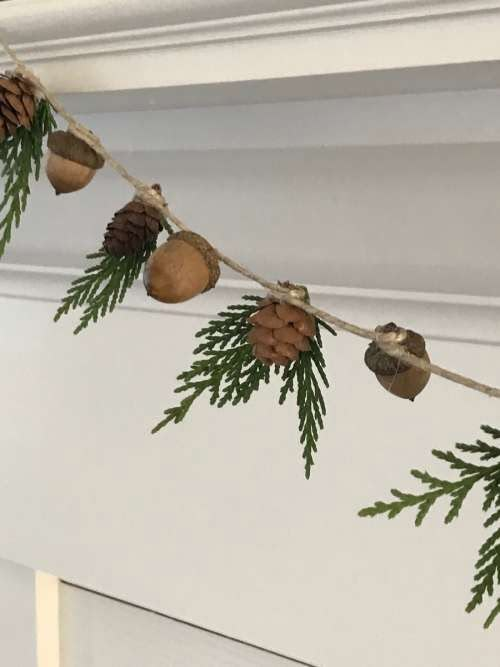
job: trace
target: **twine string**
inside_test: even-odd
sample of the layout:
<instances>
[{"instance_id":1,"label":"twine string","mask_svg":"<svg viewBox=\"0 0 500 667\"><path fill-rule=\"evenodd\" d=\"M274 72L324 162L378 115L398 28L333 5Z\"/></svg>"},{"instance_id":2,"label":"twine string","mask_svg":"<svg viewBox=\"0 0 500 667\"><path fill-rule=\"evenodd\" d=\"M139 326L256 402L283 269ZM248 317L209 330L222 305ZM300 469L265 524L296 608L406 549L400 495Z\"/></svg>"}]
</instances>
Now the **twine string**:
<instances>
[{"instance_id":1,"label":"twine string","mask_svg":"<svg viewBox=\"0 0 500 667\"><path fill-rule=\"evenodd\" d=\"M428 371L442 378L492 397L500 398L500 388L485 384L427 361L407 352L401 341L391 339L377 331L358 326L298 298L294 290L259 275L225 254L216 247L212 246L219 260L237 273L260 285L268 291L270 295L282 301L301 308L312 315L327 322L337 329L368 340L374 340L382 350L402 363ZM29 80L40 96L46 99L57 113L68 122L68 129L91 147L105 160L108 165L133 187L137 195L147 204L161 212L174 226L183 231L192 231L169 207L162 195L146 183L132 175L105 147L98 136L69 113L57 97L49 91L35 74L18 56L0 33L0 43L15 65L17 74Z\"/></svg>"}]
</instances>

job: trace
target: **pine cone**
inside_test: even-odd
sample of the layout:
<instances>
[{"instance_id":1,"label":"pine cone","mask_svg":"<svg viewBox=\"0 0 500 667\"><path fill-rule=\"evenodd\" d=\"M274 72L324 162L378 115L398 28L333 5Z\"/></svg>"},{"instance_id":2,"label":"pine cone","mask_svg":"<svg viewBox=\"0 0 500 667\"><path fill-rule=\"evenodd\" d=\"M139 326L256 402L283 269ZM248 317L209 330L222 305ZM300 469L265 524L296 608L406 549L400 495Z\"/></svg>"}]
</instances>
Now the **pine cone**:
<instances>
[{"instance_id":1,"label":"pine cone","mask_svg":"<svg viewBox=\"0 0 500 667\"><path fill-rule=\"evenodd\" d=\"M22 78L17 76L9 76L2 74L0 76L0 141L2 141L8 136L13 136L19 126L30 128L35 113L36 105L36 101L33 88L29 82Z\"/></svg>"},{"instance_id":2,"label":"pine cone","mask_svg":"<svg viewBox=\"0 0 500 667\"><path fill-rule=\"evenodd\" d=\"M286 365L297 359L301 351L308 351L310 347L309 339L316 334L316 325L314 317L297 307L284 303L276 302L270 298L262 300L260 309L250 317L249 321L253 327L248 336L248 340L253 346L254 356L268 365Z\"/></svg>"},{"instance_id":3,"label":"pine cone","mask_svg":"<svg viewBox=\"0 0 500 667\"><path fill-rule=\"evenodd\" d=\"M108 254L118 257L130 256L145 249L146 245L150 242L155 241L162 228L162 214L156 209L145 204L140 198L137 197L115 213L112 221L107 225L103 245ZM161 194L161 189L159 185L153 185L154 189Z\"/></svg>"}]
</instances>

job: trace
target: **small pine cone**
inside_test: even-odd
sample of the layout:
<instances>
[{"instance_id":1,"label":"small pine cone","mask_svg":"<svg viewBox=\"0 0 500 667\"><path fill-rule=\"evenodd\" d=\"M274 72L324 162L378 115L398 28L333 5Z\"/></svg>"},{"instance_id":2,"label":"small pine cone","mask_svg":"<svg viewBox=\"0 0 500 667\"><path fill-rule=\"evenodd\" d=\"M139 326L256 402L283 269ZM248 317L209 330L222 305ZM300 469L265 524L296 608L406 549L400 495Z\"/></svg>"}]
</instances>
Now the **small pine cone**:
<instances>
[{"instance_id":1,"label":"small pine cone","mask_svg":"<svg viewBox=\"0 0 500 667\"><path fill-rule=\"evenodd\" d=\"M250 317L249 321L253 327L248 336L248 341L252 344L255 357L268 365L286 365L298 358L301 351L307 351L311 348L309 340L316 334L316 325L314 317L297 307L284 303L276 302L269 298L262 301L260 309Z\"/></svg>"},{"instance_id":2,"label":"small pine cone","mask_svg":"<svg viewBox=\"0 0 500 667\"><path fill-rule=\"evenodd\" d=\"M0 141L3 141L6 137L14 135L18 127L22 126L28 129L30 128L35 112L37 104L33 88L29 82L21 77L2 74L0 76Z\"/></svg>"},{"instance_id":3,"label":"small pine cone","mask_svg":"<svg viewBox=\"0 0 500 667\"><path fill-rule=\"evenodd\" d=\"M130 256L145 249L148 243L155 241L163 227L162 223L163 217L158 210L144 203L140 198L136 197L121 209L115 213L112 221L107 226L104 236L103 246L107 253L116 257ZM154 189L161 194L161 189L159 185L153 185Z\"/></svg>"}]
</instances>

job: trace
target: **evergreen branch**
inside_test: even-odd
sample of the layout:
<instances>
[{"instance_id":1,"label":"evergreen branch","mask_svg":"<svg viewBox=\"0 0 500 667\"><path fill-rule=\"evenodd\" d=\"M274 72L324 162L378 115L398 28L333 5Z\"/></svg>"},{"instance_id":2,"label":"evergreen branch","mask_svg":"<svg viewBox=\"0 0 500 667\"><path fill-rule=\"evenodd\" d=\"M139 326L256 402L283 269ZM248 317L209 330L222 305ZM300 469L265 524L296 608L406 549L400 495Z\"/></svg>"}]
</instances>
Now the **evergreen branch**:
<instances>
[{"instance_id":1,"label":"evergreen branch","mask_svg":"<svg viewBox=\"0 0 500 667\"><path fill-rule=\"evenodd\" d=\"M181 383L174 392L186 394L179 404L165 410L163 419L151 430L155 433L171 423L180 423L185 418L195 401L206 392L209 396L210 404L219 407L247 402L262 385L270 382L270 368L254 357L252 345L247 342L247 337L252 327L248 319L259 307L260 297L246 296L243 300L252 302L229 306L195 335L203 341L193 351L198 357L192 363L190 369L180 374L177 378ZM279 400L281 405L290 394L295 392L299 415L299 430L307 479L314 463L313 456L316 451L319 432L323 427L326 408L321 391L321 383L327 387L328 381L324 369L326 365L323 355L320 326L336 335L329 326L318 321L316 337L311 342L311 349L307 352L301 352L297 360L285 366L281 375L282 383ZM279 367L275 365L275 374L281 373Z\"/></svg>"},{"instance_id":2,"label":"evergreen branch","mask_svg":"<svg viewBox=\"0 0 500 667\"><path fill-rule=\"evenodd\" d=\"M30 193L30 176L34 175L35 181L39 178L43 153L43 139L56 125L49 102L40 99L37 106L30 129L19 126L14 135L7 138L0 143L0 161L3 165L2 176L5 180L3 198L0 204L0 211L5 211L4 215L0 222L0 259L3 255L6 247L11 239L13 228L19 228L22 214L26 209L28 197Z\"/></svg>"},{"instance_id":3,"label":"evergreen branch","mask_svg":"<svg viewBox=\"0 0 500 667\"><path fill-rule=\"evenodd\" d=\"M289 395L296 390L296 403L298 408L300 443L304 445L302 456L305 462L305 477L309 479L314 460L314 455L317 451L317 442L319 438L319 433L324 427L324 418L326 414L326 407L321 390L320 381L326 387L330 386L324 369L326 364L322 351L322 340L320 330L320 325L335 336L336 332L320 320L316 320L316 337L310 341L310 351L301 352L298 359L284 368L281 379L283 383L280 392L279 403L283 404Z\"/></svg>"},{"instance_id":4,"label":"evergreen branch","mask_svg":"<svg viewBox=\"0 0 500 667\"><path fill-rule=\"evenodd\" d=\"M114 310L117 305L123 301L127 291L138 277L144 264L155 247L155 243L147 245L146 249L133 255L118 258L110 255L103 250L87 255L87 259L97 261L85 270L83 275L73 280L54 317L56 322L64 315L77 308L84 308L79 324L73 332L77 334L87 327L91 321L95 322Z\"/></svg>"},{"instance_id":5,"label":"evergreen branch","mask_svg":"<svg viewBox=\"0 0 500 667\"><path fill-rule=\"evenodd\" d=\"M163 419L153 428L152 433L156 433L171 422L180 423L187 415L195 400L205 392L209 394L211 404L221 408L227 404L235 405L248 402L253 393L258 390L262 382L269 383L270 375L269 368L253 356L252 346L245 340L251 328L248 318L258 307L259 297L243 297L253 303L230 306L196 334L196 338L204 338L203 342L194 350L194 354L203 356L193 361L189 370L182 373L176 378L182 383L174 392L179 393L189 392L177 406L165 410Z\"/></svg>"},{"instance_id":6,"label":"evergreen branch","mask_svg":"<svg viewBox=\"0 0 500 667\"><path fill-rule=\"evenodd\" d=\"M412 475L431 490L418 495L392 490L392 495L396 497L396 501L388 502L377 501L372 506L361 509L359 515L363 517L372 517L383 514L392 519L405 509L417 506L417 513L415 523L419 526L435 502L442 497L449 497L450 507L445 517L445 523L449 523L459 516L463 503L472 489L483 482L485 498L482 509L487 513L492 507L496 508L484 522L484 527L498 526L480 548L478 560L475 565L476 573L474 577L475 582L471 590L472 597L466 608L466 612L471 612L484 601L485 596L493 596L496 586L500 585L500 462L487 466L473 464L462 459L450 451L433 450L433 455L448 464L452 470L459 470L459 479L454 481L443 480L420 471L412 470ZM481 462L500 456L500 449L478 440L474 445L460 443L456 445L458 451L478 455ZM491 625L500 612L500 597L484 624L485 629ZM495 439L500 437L500 431L483 425L481 429Z\"/></svg>"}]
</instances>

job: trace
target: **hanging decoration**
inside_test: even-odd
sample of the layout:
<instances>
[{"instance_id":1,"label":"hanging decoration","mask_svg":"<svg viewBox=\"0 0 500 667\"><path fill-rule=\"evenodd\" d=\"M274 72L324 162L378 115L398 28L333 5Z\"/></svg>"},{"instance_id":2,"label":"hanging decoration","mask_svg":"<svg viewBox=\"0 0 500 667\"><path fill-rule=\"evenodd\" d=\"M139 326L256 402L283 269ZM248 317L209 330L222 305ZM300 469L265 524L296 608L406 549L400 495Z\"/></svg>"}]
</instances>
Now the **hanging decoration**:
<instances>
[{"instance_id":1,"label":"hanging decoration","mask_svg":"<svg viewBox=\"0 0 500 667\"><path fill-rule=\"evenodd\" d=\"M0 78L0 162L3 166L4 192L0 207L0 212L4 212L0 220L0 259L3 255L6 247L11 240L13 228L19 227L22 213L25 211L30 190L30 176L34 175L35 180L39 179L43 149L43 139L56 125L49 103L44 99L37 99L34 88L30 82L21 76L2 74Z\"/></svg>"},{"instance_id":2,"label":"hanging decoration","mask_svg":"<svg viewBox=\"0 0 500 667\"><path fill-rule=\"evenodd\" d=\"M255 357L267 365L274 365L282 366L297 360L301 352L311 351L311 340L316 332L316 319L301 309L270 297L262 301L259 310L251 316L249 321L253 328L249 334L248 340L253 346L253 353ZM299 298L309 301L309 296L307 290L304 286L295 286L288 282L283 284L289 289L294 291Z\"/></svg>"},{"instance_id":3,"label":"hanging decoration","mask_svg":"<svg viewBox=\"0 0 500 667\"><path fill-rule=\"evenodd\" d=\"M432 450L432 454L437 458L449 464L450 469L459 471L458 480L444 480L418 470L412 470L411 474L429 489L421 494L412 494L393 489L391 493L395 499L388 502L378 501L372 506L362 509L358 514L363 517L373 517L385 514L390 520L406 509L413 508L417 510L415 525L420 526L435 503L441 498L448 498L450 506L444 520L447 525L458 517L464 502L471 490L482 486L484 495L482 508L485 513L489 513L484 522L484 527L493 529L479 550L479 555L475 567L474 584L471 590L472 596L465 610L470 612L483 603L486 596L492 597L500 585L500 448L478 439L475 444L456 444L456 448L459 452L479 456L479 463L473 463L461 458L451 451ZM500 595L484 624L485 629L489 627L500 613ZM481 426L482 430L494 440L500 438L500 430L487 426ZM489 466L484 464L492 461Z\"/></svg>"},{"instance_id":4,"label":"hanging decoration","mask_svg":"<svg viewBox=\"0 0 500 667\"><path fill-rule=\"evenodd\" d=\"M305 462L305 476L309 479L320 431L324 425L323 419L326 414L326 406L322 393L322 387L329 387L322 347L321 328L333 335L337 334L329 325L317 318L313 318L298 308L283 304L279 326L272 329L259 323L277 324L269 320L270 306L274 309L281 305L274 300L255 296L245 296L243 304L233 305L197 333L195 337L204 339L193 353L201 357L194 360L190 368L177 377L181 383L175 392L186 394L177 406L167 409L164 418L153 429L154 434L171 422L176 423L183 421L196 399L205 394L209 395L211 405L222 407L228 404L235 406L249 401L253 393L257 392L263 383L269 384L271 373L270 366L274 365L276 375L280 376L281 386L278 403L283 404L290 395L295 393L298 410L300 439L303 449L302 456ZM284 350L275 352L272 348L281 344L274 335L293 323L298 326L297 332L301 341L298 348L286 342L287 350L293 346L294 352L286 356ZM268 332L267 344L261 344L255 336L258 331ZM300 293L305 293L304 288L298 288L286 283ZM262 357L261 345L266 347L266 356ZM306 330L304 334L300 334L298 329ZM284 368L280 374L279 365Z\"/></svg>"},{"instance_id":5,"label":"hanging decoration","mask_svg":"<svg viewBox=\"0 0 500 667\"><path fill-rule=\"evenodd\" d=\"M426 387L431 375L428 369L423 369L408 365L390 355L378 346L377 341L372 341L366 351L365 356L365 362L368 367L376 376L378 381L387 391L401 398L413 401L418 394ZM419 334L402 328L391 322L385 325L375 328L378 333L385 335L386 340L399 344L408 352L425 361L430 362L426 349L425 339Z\"/></svg>"},{"instance_id":6,"label":"hanging decoration","mask_svg":"<svg viewBox=\"0 0 500 667\"><path fill-rule=\"evenodd\" d=\"M171 235L168 240L155 250L149 258L146 264L144 274L144 285L149 296L161 302L168 303L180 303L188 300L215 287L220 275L219 263L215 252L209 243L201 236L192 232L182 231Z\"/></svg>"},{"instance_id":7,"label":"hanging decoration","mask_svg":"<svg viewBox=\"0 0 500 667\"><path fill-rule=\"evenodd\" d=\"M158 209L147 205L138 196L115 213L112 221L107 225L101 249L86 256L94 263L85 270L83 275L73 280L54 317L56 322L64 315L75 309L84 308L79 323L73 333L78 334L92 322L96 322L114 310L118 303L122 303L128 290L139 277L145 263L155 249L159 233L164 229L170 235L173 230ZM161 187L156 183L151 188L161 196Z\"/></svg>"},{"instance_id":8,"label":"hanging decoration","mask_svg":"<svg viewBox=\"0 0 500 667\"><path fill-rule=\"evenodd\" d=\"M104 166L104 159L98 154L84 141L68 131L57 131L49 134L47 143L49 152L46 168L47 177L54 188L56 195L77 191L88 185L93 178L97 170Z\"/></svg>"},{"instance_id":9,"label":"hanging decoration","mask_svg":"<svg viewBox=\"0 0 500 667\"><path fill-rule=\"evenodd\" d=\"M176 392L185 394L178 405L167 409L153 432L184 420L196 399L206 394L214 407L246 403L261 386L270 382L272 369L280 383L279 404L295 393L306 477L309 478L326 412L323 390L329 385L323 351L322 330L334 335L339 329L370 341L364 361L385 389L396 396L412 400L426 387L431 374L499 399L500 390L430 362L423 336L392 323L370 330L346 321L311 304L305 287L269 281L227 256L189 228L170 209L157 185L150 187L129 173L104 147L97 136L79 122L58 101L1 37L0 42L16 66L15 74L0 75L0 159L5 179L4 197L0 209L6 211L0 223L0 258L28 202L30 175L39 178L43 140L56 127L52 109L68 122L69 131L50 134L47 175L58 194L83 188L105 162L134 188L136 197L117 212L106 229L100 250L87 256L92 263L79 278L73 281L55 316L56 321L73 309L83 309L75 334L115 309L144 268L145 291L160 302L179 303L216 287L220 262L266 289L269 296L246 296L242 304L232 305L196 334L200 341L190 368L179 376ZM456 481L444 480L416 470L411 473L429 489L420 496L393 490L393 502L379 502L360 511L361 517L385 514L391 519L408 507L417 507L416 525L420 525L434 503L443 496L450 498L450 509L444 520L448 523L458 516L464 501L473 486L484 485L483 511L490 513L483 524L495 529L480 548L469 612L482 603L500 584L500 462L500 448L478 440L475 445L456 445L460 452L479 455L481 464L473 464L450 452L433 451L434 455L460 472ZM500 612L500 597L484 624L488 628ZM164 229L170 237L157 248L157 238ZM482 427L494 439L500 438L500 430ZM170 224L181 230L175 234Z\"/></svg>"}]
</instances>

